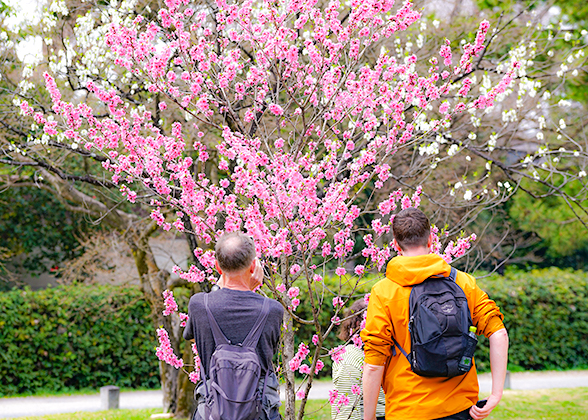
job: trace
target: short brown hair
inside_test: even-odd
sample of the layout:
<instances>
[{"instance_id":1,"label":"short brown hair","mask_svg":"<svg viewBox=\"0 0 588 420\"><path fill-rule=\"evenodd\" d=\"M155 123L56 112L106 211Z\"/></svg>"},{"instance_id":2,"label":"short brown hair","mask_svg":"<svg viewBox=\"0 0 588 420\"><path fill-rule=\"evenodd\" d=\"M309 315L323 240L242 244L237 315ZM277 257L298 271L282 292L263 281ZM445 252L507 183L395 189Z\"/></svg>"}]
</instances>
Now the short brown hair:
<instances>
[{"instance_id":1,"label":"short brown hair","mask_svg":"<svg viewBox=\"0 0 588 420\"><path fill-rule=\"evenodd\" d=\"M240 271L248 267L256 257L255 245L253 239L248 235L242 232L236 231L237 232L226 233L221 236L218 240L215 247L215 256L221 270L229 272L233 272Z\"/></svg>"},{"instance_id":2,"label":"short brown hair","mask_svg":"<svg viewBox=\"0 0 588 420\"><path fill-rule=\"evenodd\" d=\"M401 211L394 218L392 227L394 238L402 249L421 247L427 247L430 234L430 223L426 215L420 210L412 207Z\"/></svg>"},{"instance_id":3,"label":"short brown hair","mask_svg":"<svg viewBox=\"0 0 588 420\"><path fill-rule=\"evenodd\" d=\"M353 335L358 332L360 327L363 320L363 313L367 305L364 298L360 298L355 301L348 310L345 311L344 316L345 320L341 323L338 336L341 340L346 341Z\"/></svg>"}]
</instances>

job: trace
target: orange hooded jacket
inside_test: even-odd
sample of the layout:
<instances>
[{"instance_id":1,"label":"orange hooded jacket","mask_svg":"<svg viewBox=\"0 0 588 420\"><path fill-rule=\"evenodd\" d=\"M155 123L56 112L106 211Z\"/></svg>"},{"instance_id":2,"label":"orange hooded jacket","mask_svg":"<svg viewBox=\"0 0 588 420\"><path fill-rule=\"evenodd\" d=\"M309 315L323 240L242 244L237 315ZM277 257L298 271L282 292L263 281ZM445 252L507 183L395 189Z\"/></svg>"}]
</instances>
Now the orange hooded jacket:
<instances>
[{"instance_id":1,"label":"orange hooded jacket","mask_svg":"<svg viewBox=\"0 0 588 420\"><path fill-rule=\"evenodd\" d=\"M410 336L408 331L409 309L409 296L413 285L421 283L430 276L439 274L449 276L451 267L436 253L413 257L398 256L392 259L388 264L385 278L373 286L368 305L366 325L361 334L364 345L366 363L380 366L385 365L383 387L386 397L386 419L414 419L425 420L436 419L460 412L474 405L478 399L478 384L475 363L467 374L451 378L428 378L419 376L412 372L409 363L399 350L394 357L392 335L406 352L410 351ZM489 337L495 332L503 328L503 317L495 303L477 285L474 277L466 273L458 271L456 281L466 295L473 322L478 334Z\"/></svg>"}]
</instances>

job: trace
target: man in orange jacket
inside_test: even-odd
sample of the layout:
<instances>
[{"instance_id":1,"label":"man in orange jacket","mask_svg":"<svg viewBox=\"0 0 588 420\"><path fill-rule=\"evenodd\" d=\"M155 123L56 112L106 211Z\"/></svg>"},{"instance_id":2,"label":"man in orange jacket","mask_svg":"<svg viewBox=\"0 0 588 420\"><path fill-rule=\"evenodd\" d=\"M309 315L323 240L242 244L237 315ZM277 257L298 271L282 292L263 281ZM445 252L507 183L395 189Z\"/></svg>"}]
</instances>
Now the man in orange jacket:
<instances>
[{"instance_id":1,"label":"man in orange jacket","mask_svg":"<svg viewBox=\"0 0 588 420\"><path fill-rule=\"evenodd\" d=\"M475 364L467 374L450 378L442 377L423 377L412 372L409 362L399 351L393 351L394 345L392 337L407 351L412 346L408 329L409 313L409 297L412 287L435 275L449 276L451 268L439 255L430 253L431 242L430 223L423 211L410 207L396 215L393 221L394 244L400 253L388 263L385 278L373 286L369 302L365 329L361 332L365 353L365 364L363 376L364 408L364 420L374 420L377 398L381 384L386 396L386 419L419 420L443 419L450 420L485 419L498 404L502 396L507 367L508 347L508 335L503 323L503 317L495 303L477 286L475 278L466 273L457 271L456 283L464 290L473 323L479 333L489 338L492 379L492 391L483 409L476 406L479 391Z\"/></svg>"}]
</instances>

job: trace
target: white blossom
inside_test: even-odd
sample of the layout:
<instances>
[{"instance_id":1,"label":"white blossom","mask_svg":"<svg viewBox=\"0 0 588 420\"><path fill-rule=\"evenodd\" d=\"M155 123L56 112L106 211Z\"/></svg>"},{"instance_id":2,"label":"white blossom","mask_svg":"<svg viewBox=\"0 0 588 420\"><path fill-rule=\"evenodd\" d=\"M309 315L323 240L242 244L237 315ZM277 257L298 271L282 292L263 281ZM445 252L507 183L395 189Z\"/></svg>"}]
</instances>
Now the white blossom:
<instances>
[{"instance_id":1,"label":"white blossom","mask_svg":"<svg viewBox=\"0 0 588 420\"><path fill-rule=\"evenodd\" d=\"M419 153L422 157L425 154L429 156L431 155L435 155L439 153L439 145L440 144L435 141L427 145L421 145L419 148Z\"/></svg>"},{"instance_id":2,"label":"white blossom","mask_svg":"<svg viewBox=\"0 0 588 420\"><path fill-rule=\"evenodd\" d=\"M517 115L516 110L512 109L508 110L503 111L502 118L503 122L507 123L510 122L516 122L518 118Z\"/></svg>"},{"instance_id":3,"label":"white blossom","mask_svg":"<svg viewBox=\"0 0 588 420\"><path fill-rule=\"evenodd\" d=\"M494 150L496 146L497 138L498 137L496 133L492 133L490 136L488 143L488 147L489 151L493 151Z\"/></svg>"},{"instance_id":4,"label":"white blossom","mask_svg":"<svg viewBox=\"0 0 588 420\"><path fill-rule=\"evenodd\" d=\"M448 155L451 156L455 155L458 151L459 150L459 146L455 144L451 145L447 152Z\"/></svg>"}]
</instances>

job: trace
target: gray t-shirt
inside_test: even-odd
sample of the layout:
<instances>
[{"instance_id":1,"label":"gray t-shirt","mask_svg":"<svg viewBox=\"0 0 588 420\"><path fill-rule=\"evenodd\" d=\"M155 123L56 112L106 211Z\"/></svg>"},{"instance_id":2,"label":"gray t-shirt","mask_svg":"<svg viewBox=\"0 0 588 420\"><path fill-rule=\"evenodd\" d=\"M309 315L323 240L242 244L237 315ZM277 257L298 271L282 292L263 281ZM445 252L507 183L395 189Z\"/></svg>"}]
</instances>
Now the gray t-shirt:
<instances>
[{"instance_id":1,"label":"gray t-shirt","mask_svg":"<svg viewBox=\"0 0 588 420\"><path fill-rule=\"evenodd\" d=\"M270 310L263 331L257 346L257 351L263 370L263 375L271 365L272 357L277 354L284 308L280 303L250 291L242 291L223 288L209 293L209 307L222 332L231 343L242 343L252 328L260 313L265 298L270 300ZM202 367L208 378L209 370L209 361L216 347L204 304L204 293L197 293L190 298L188 313L189 317L183 336L186 340L195 339L196 346L201 360Z\"/></svg>"}]
</instances>

